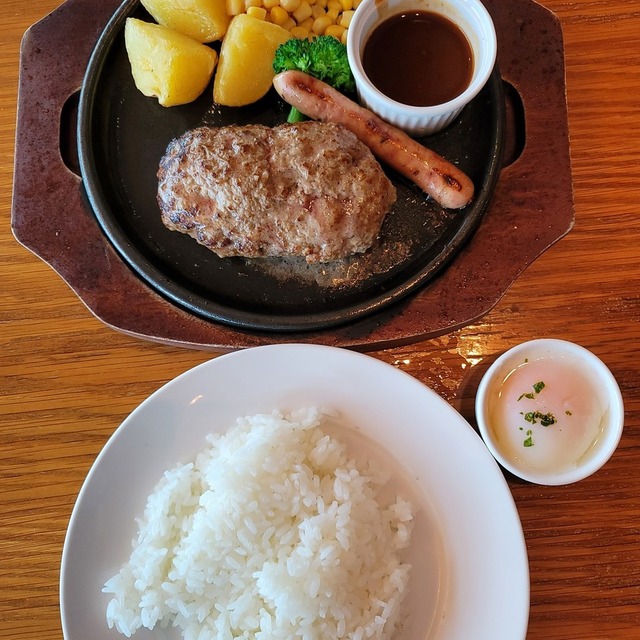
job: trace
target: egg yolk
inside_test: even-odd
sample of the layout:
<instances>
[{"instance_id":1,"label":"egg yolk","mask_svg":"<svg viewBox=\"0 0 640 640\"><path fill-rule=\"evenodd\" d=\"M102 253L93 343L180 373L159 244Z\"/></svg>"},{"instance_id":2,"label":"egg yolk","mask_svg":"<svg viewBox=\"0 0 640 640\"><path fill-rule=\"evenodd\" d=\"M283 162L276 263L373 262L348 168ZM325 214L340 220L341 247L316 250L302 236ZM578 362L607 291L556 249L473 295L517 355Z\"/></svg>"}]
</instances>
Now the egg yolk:
<instances>
[{"instance_id":1,"label":"egg yolk","mask_svg":"<svg viewBox=\"0 0 640 640\"><path fill-rule=\"evenodd\" d=\"M577 361L562 357L550 357L524 362L510 372L503 381L494 400L491 412L491 422L497 442L505 455L523 465L542 471L560 471L574 467L589 456L602 431L606 407L596 386Z\"/></svg>"}]
</instances>

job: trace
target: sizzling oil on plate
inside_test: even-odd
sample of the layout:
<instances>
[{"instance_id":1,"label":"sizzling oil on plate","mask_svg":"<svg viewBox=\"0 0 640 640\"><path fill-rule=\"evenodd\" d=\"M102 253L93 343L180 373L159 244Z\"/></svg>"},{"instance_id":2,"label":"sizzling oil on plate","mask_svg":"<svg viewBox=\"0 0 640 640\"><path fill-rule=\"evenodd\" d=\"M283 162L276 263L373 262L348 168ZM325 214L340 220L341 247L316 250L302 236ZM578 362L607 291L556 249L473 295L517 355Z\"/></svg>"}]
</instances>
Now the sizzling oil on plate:
<instances>
[{"instance_id":1,"label":"sizzling oil on plate","mask_svg":"<svg viewBox=\"0 0 640 640\"><path fill-rule=\"evenodd\" d=\"M169 142L189 129L203 125L218 126L257 123L274 126L284 122L289 109L273 91L249 107L229 108L213 104L211 86L192 104L164 109L152 98L146 98L134 86L124 44L123 25L128 15L152 21L137 1L127 0L114 15L98 42L86 73L79 108L79 154L84 187L98 223L121 256L147 284L176 304L205 319L249 330L290 331L315 330L343 324L388 306L425 284L451 261L480 224L499 176L503 138L504 102L501 77L496 69L486 87L449 128L423 142L457 165L471 177L477 190L473 202L461 211L446 211L424 195L418 188L390 170L388 174L399 192L397 201L386 218L377 241L369 251L341 262L310 266L303 260L220 258L190 238L164 228L156 200L158 164Z\"/></svg>"}]
</instances>

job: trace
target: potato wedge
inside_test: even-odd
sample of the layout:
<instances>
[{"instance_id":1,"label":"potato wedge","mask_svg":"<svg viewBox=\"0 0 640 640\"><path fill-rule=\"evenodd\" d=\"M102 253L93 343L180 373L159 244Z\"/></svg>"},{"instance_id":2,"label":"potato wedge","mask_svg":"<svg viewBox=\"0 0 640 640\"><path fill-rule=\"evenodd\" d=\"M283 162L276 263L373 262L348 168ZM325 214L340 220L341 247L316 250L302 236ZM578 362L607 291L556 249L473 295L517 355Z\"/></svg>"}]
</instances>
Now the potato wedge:
<instances>
[{"instance_id":1,"label":"potato wedge","mask_svg":"<svg viewBox=\"0 0 640 640\"><path fill-rule=\"evenodd\" d=\"M292 37L287 30L275 24L264 21L246 14L238 14L231 21L221 47L219 64L214 83L214 101L220 105L231 106L242 106L250 104L262 98L271 87L274 74L272 66L275 53L278 46Z\"/></svg>"},{"instance_id":2,"label":"potato wedge","mask_svg":"<svg viewBox=\"0 0 640 640\"><path fill-rule=\"evenodd\" d=\"M227 13L225 0L141 0L142 4L157 23L167 26L202 43L212 42L220 39L224 36L230 19Z\"/></svg>"},{"instance_id":3,"label":"potato wedge","mask_svg":"<svg viewBox=\"0 0 640 640\"><path fill-rule=\"evenodd\" d=\"M146 96L157 97L160 104L166 107L189 103L201 95L210 81L217 61L217 54L211 48L165 26L146 22L133 18L127 18L125 25L125 44L136 87Z\"/></svg>"}]
</instances>

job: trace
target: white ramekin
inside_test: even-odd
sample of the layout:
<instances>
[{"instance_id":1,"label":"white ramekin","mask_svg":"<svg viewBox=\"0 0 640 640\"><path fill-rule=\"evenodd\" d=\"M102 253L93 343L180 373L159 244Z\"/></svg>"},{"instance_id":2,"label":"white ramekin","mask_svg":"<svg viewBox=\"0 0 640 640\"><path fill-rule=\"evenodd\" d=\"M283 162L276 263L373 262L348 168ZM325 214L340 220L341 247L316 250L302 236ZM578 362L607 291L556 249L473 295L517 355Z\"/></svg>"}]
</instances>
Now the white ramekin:
<instances>
[{"instance_id":1,"label":"white ramekin","mask_svg":"<svg viewBox=\"0 0 640 640\"><path fill-rule=\"evenodd\" d=\"M539 339L522 343L508 350L495 360L485 373L478 387L475 404L475 413L480 433L488 448L496 460L512 474L532 483L544 485L562 485L579 481L598 471L609 459L617 448L622 435L624 423L624 403L618 384L610 370L597 356L580 345L559 339ZM603 412L600 434L594 442L589 455L583 457L572 466L557 471L538 469L531 466L504 448L495 430L490 407L499 397L501 383L514 368L526 361L532 362L539 359L562 359L571 358L593 382L595 394L601 397Z\"/></svg>"},{"instance_id":2,"label":"white ramekin","mask_svg":"<svg viewBox=\"0 0 640 640\"><path fill-rule=\"evenodd\" d=\"M349 27L347 39L347 49L349 61L356 83L358 96L362 104L386 121L404 130L411 135L422 136L434 133L449 125L485 85L494 68L497 52L497 39L492 19L480 0L363 0L356 10ZM388 18L399 13L418 10L440 14L458 25L466 35L472 48L474 59L474 66L472 79L467 89L455 99L440 105L424 107L405 105L386 97L370 82L363 69L362 56L365 45L374 28Z\"/></svg>"}]
</instances>

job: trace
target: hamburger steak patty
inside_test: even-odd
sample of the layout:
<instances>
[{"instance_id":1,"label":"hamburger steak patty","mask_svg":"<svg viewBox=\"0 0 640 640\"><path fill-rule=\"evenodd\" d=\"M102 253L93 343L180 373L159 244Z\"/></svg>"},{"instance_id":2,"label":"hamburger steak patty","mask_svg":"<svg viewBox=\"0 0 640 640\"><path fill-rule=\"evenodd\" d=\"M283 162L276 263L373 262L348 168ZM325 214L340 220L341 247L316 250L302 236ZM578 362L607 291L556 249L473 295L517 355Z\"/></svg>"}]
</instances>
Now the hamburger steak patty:
<instances>
[{"instance_id":1,"label":"hamburger steak patty","mask_svg":"<svg viewBox=\"0 0 640 640\"><path fill-rule=\"evenodd\" d=\"M232 126L217 128L202 127L189 131L169 144L158 170L158 200L163 222L169 229L187 234L221 257L304 256L308 263L333 261L366 251L376 238L386 214L396 197L395 189L368 148L341 125L309 121L272 128L260 125Z\"/></svg>"}]
</instances>

